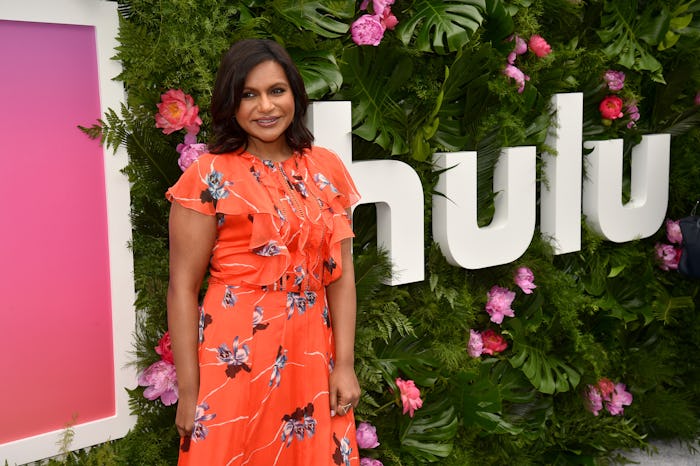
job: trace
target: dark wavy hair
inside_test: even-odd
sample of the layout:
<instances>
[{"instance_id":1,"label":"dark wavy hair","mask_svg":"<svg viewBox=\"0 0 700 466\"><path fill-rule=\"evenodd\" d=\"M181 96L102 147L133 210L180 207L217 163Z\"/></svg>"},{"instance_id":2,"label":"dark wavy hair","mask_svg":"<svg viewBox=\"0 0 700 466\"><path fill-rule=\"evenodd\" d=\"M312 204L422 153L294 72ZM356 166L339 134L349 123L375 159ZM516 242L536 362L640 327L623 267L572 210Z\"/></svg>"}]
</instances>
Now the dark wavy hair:
<instances>
[{"instance_id":1,"label":"dark wavy hair","mask_svg":"<svg viewBox=\"0 0 700 466\"><path fill-rule=\"evenodd\" d=\"M294 97L295 111L292 122L285 132L286 142L295 152L310 147L314 137L304 123L308 103L308 99L302 78L292 59L284 48L274 41L265 39L246 39L233 44L223 56L217 74L210 107L213 132L209 145L209 152L218 154L230 152L247 147L248 135L237 123L235 115L239 107L246 78L250 71L259 64L268 61L274 61L282 67L289 82Z\"/></svg>"}]
</instances>

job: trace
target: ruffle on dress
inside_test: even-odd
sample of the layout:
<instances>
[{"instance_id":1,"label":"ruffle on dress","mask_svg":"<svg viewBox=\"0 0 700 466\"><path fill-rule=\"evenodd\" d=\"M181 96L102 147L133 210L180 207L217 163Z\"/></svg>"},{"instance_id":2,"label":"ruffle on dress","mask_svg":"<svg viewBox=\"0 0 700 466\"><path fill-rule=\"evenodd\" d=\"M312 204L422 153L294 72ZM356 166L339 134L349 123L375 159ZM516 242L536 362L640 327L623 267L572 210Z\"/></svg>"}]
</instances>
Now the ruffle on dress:
<instances>
[{"instance_id":1,"label":"ruffle on dress","mask_svg":"<svg viewBox=\"0 0 700 466\"><path fill-rule=\"evenodd\" d=\"M290 245L297 251L313 248L321 253L323 270L317 272L324 287L342 275L341 241L354 236L346 210L359 199L359 195L347 170L337 155L321 147L313 147L281 163L260 160L246 151L226 154L203 154L186 170L176 184L167 191L166 197L200 213L219 217L219 237L213 252L211 267L212 278L229 283L231 279L257 286L273 285L281 279L297 261L290 251ZM286 204L283 200L289 197L289 189L295 190L292 196L303 202ZM294 215L292 211L295 207L305 209L304 215ZM222 228L223 222L238 222L234 228ZM309 210L315 218L308 218ZM288 188L285 184L288 179L291 183Z\"/></svg>"}]
</instances>

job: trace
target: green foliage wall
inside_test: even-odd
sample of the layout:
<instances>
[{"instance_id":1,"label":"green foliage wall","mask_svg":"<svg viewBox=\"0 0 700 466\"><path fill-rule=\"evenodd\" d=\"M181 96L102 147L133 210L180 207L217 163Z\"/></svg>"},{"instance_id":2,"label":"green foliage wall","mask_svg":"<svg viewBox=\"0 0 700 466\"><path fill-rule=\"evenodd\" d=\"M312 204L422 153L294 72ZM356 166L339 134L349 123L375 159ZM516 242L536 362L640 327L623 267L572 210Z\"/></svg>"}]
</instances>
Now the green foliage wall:
<instances>
[{"instance_id":1,"label":"green foliage wall","mask_svg":"<svg viewBox=\"0 0 700 466\"><path fill-rule=\"evenodd\" d=\"M434 151L478 150L480 223L487 224L492 213L491 173L501 146L535 145L540 156L551 115L547 104L554 93L584 92L584 140L624 138L626 155L644 133L672 133L669 219L685 216L700 195L699 114L694 99L700 87L700 2L696 0L434 0L396 1L391 10L399 20L396 30L387 30L379 46L358 46L351 41L350 24L362 14L359 1L120 0L120 46L115 56L123 65L122 81L128 93L127 105L108 114L102 126L91 129L111 147L124 143L131 157L126 173L131 181L138 325L135 363L142 369L159 358L152 349L166 328L165 293L167 285L167 204L162 193L180 176L175 148L183 134L163 135L152 120L162 92L174 87L194 96L204 122L199 140L206 140L212 82L219 58L234 40L251 37L273 38L286 46L301 68L309 94L316 100L352 100L354 158L361 159L397 158L410 164L423 180L426 203L426 280L393 288L379 284L391 268L377 247L373 208L364 206L357 209L355 250L358 285L357 369L364 392L357 418L376 424L381 446L361 453L381 460L384 465L443 464L591 464L604 461L617 449L646 446L649 438L696 439L700 430L700 373L695 363L700 345L700 321L696 318L699 282L657 268L653 245L664 240L664 230L651 238L621 245L602 241L583 225L582 251L554 257L548 245L537 236L524 256L512 264L470 272L448 265L431 239L430 202L436 177L429 162ZM178 448L172 408L144 399L141 387L130 394L138 423L127 438L64 457L66 464L174 464ZM537 290L531 296L518 292L513 306L517 314L499 326L509 345L501 354L473 359L465 352L470 329L494 328L484 310L488 290L495 284L513 289L512 274L519 265L533 269ZM625 383L635 399L622 416L594 415L584 408L583 389L603 377ZM640 118L630 129L626 119L603 121L597 107L608 92L602 77L609 68L626 72L623 99L638 102ZM502 73L515 43L506 39L513 34L526 38L539 33L551 46L553 52L541 58L530 52L518 57L517 64L528 77L523 91ZM425 402L413 418L402 414L394 378L414 379Z\"/></svg>"}]
</instances>

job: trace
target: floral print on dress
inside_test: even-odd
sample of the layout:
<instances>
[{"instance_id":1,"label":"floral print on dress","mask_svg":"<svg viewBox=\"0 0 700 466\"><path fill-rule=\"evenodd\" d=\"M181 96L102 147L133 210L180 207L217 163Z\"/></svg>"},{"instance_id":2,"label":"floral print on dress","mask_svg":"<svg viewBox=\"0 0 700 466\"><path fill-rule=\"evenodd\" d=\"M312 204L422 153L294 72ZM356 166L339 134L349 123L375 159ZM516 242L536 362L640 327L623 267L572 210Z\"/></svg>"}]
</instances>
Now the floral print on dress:
<instances>
[{"instance_id":1,"label":"floral print on dress","mask_svg":"<svg viewBox=\"0 0 700 466\"><path fill-rule=\"evenodd\" d=\"M234 291L239 286L227 285L225 291L224 296L222 302L222 307L227 308L233 307L236 303L238 299Z\"/></svg>"},{"instance_id":2,"label":"floral print on dress","mask_svg":"<svg viewBox=\"0 0 700 466\"><path fill-rule=\"evenodd\" d=\"M302 408L298 408L291 414L287 414L281 419L284 423L281 435L281 441L286 444L286 448L290 446L292 441L295 437L299 441L303 441L305 436L312 437L315 432L317 421L313 418L314 406L312 403L308 403L306 407Z\"/></svg>"},{"instance_id":3,"label":"floral print on dress","mask_svg":"<svg viewBox=\"0 0 700 466\"><path fill-rule=\"evenodd\" d=\"M280 254L280 249L276 240L271 240L263 246L258 247L252 250L258 255L268 257L271 256L276 256Z\"/></svg>"},{"instance_id":4,"label":"floral print on dress","mask_svg":"<svg viewBox=\"0 0 700 466\"><path fill-rule=\"evenodd\" d=\"M239 336L236 336L233 341L233 346L231 350L226 343L219 344L219 347L211 351L217 351L217 359L222 363L227 364L226 374L233 379L240 370L244 370L249 373L251 369L247 364L250 351L248 345L244 343L239 348Z\"/></svg>"},{"instance_id":5,"label":"floral print on dress","mask_svg":"<svg viewBox=\"0 0 700 466\"><path fill-rule=\"evenodd\" d=\"M281 344L278 349L277 357L273 366L272 371L271 377L269 382L269 386L273 386L273 383L277 387L279 387L281 378L281 371L286 364L287 360L287 350L282 348Z\"/></svg>"},{"instance_id":6,"label":"floral print on dress","mask_svg":"<svg viewBox=\"0 0 700 466\"><path fill-rule=\"evenodd\" d=\"M233 185L233 182L227 181L223 181L223 174L213 169L206 177L207 189L203 190L200 197L203 203L212 202L215 207L219 199L224 199L228 197L229 193L227 189L228 186Z\"/></svg>"},{"instance_id":7,"label":"floral print on dress","mask_svg":"<svg viewBox=\"0 0 700 466\"><path fill-rule=\"evenodd\" d=\"M339 192L327 178L321 173L317 173L313 175L313 178L320 190L321 189L322 190L327 186L330 188L333 193L339 193Z\"/></svg>"},{"instance_id":8,"label":"floral print on dress","mask_svg":"<svg viewBox=\"0 0 700 466\"><path fill-rule=\"evenodd\" d=\"M269 323L262 323L263 317L263 306L256 305L254 309L253 318L253 335L258 331L266 329L269 325Z\"/></svg>"},{"instance_id":9,"label":"floral print on dress","mask_svg":"<svg viewBox=\"0 0 700 466\"><path fill-rule=\"evenodd\" d=\"M200 344L204 342L204 331L207 326L212 323L212 315L205 313L204 309L200 305L199 309L200 313L199 323L198 328L199 326L199 332L198 339Z\"/></svg>"},{"instance_id":10,"label":"floral print on dress","mask_svg":"<svg viewBox=\"0 0 700 466\"><path fill-rule=\"evenodd\" d=\"M337 266L337 265L333 257L329 257L328 261L324 260L323 264L325 269L328 271L330 275L332 275Z\"/></svg>"},{"instance_id":11,"label":"floral print on dress","mask_svg":"<svg viewBox=\"0 0 700 466\"><path fill-rule=\"evenodd\" d=\"M205 439L209 431L208 427L202 423L211 420L216 417L216 413L205 414L203 413L211 408L207 402L204 402L196 406L195 419L192 432L191 437L194 442L197 442Z\"/></svg>"},{"instance_id":12,"label":"floral print on dress","mask_svg":"<svg viewBox=\"0 0 700 466\"><path fill-rule=\"evenodd\" d=\"M336 449L333 455L333 460L336 465L350 466L350 456L352 449L350 446L350 441L347 437L343 437L339 442L334 432L333 436L333 440L336 444Z\"/></svg>"},{"instance_id":13,"label":"floral print on dress","mask_svg":"<svg viewBox=\"0 0 700 466\"><path fill-rule=\"evenodd\" d=\"M331 325L329 315L329 310L328 306L324 306L321 317L324 323L327 328L330 328Z\"/></svg>"},{"instance_id":14,"label":"floral print on dress","mask_svg":"<svg viewBox=\"0 0 700 466\"><path fill-rule=\"evenodd\" d=\"M303 293L295 292L287 292L287 304L288 320L293 316L295 309L300 316L305 313L307 309L307 304L309 308L315 304L317 297L316 293L312 291L304 291Z\"/></svg>"}]
</instances>

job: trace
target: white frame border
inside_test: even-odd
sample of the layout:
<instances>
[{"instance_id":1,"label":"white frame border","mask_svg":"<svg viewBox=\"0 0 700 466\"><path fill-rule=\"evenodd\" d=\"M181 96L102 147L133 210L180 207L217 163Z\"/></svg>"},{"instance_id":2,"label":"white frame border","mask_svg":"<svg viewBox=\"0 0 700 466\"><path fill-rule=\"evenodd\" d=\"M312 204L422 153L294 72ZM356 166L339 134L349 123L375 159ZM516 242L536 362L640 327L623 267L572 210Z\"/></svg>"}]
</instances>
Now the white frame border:
<instances>
[{"instance_id":1,"label":"white frame border","mask_svg":"<svg viewBox=\"0 0 700 466\"><path fill-rule=\"evenodd\" d=\"M106 192L111 294L115 392L115 416L72 426L74 437L69 449L76 450L123 437L135 423L136 417L129 414L129 398L126 389L136 387L136 368L130 363L129 354L133 348L135 323L133 267L133 257L128 245L131 240L129 185L127 177L120 170L129 162L125 149L121 147L113 154L104 149L105 188ZM117 3L103 0L23 0L3 2L0 8L0 20L93 26L95 30L101 116L110 108L119 109L124 101L124 91L121 84L112 79L121 72L121 65L111 58L117 46L118 22ZM23 464L59 455L59 444L65 430L57 430L0 445L0 463Z\"/></svg>"}]
</instances>

